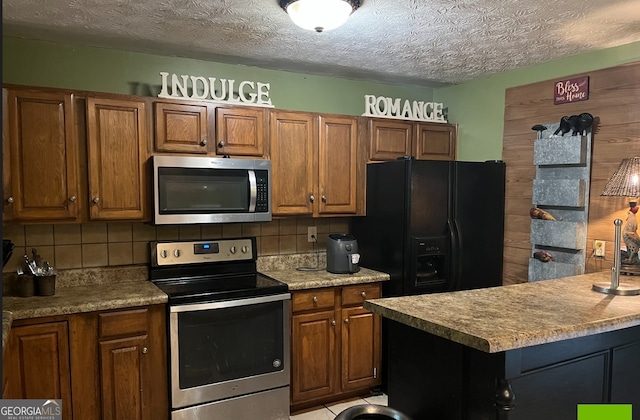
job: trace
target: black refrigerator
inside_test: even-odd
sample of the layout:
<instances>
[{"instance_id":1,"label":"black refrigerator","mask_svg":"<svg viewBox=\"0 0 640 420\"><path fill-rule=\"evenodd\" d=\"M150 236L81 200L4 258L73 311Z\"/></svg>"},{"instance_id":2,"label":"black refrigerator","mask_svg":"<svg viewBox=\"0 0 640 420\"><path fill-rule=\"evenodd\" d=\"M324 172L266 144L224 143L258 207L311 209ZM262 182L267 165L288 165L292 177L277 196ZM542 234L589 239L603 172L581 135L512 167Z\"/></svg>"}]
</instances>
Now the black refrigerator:
<instances>
[{"instance_id":1,"label":"black refrigerator","mask_svg":"<svg viewBox=\"0 0 640 420\"><path fill-rule=\"evenodd\" d=\"M502 283L503 263L505 168L503 161L473 162L402 159L400 160L367 164L366 216L352 218L350 231L358 240L361 266L389 273L392 280L383 283L383 296L400 296L497 286Z\"/></svg>"}]
</instances>

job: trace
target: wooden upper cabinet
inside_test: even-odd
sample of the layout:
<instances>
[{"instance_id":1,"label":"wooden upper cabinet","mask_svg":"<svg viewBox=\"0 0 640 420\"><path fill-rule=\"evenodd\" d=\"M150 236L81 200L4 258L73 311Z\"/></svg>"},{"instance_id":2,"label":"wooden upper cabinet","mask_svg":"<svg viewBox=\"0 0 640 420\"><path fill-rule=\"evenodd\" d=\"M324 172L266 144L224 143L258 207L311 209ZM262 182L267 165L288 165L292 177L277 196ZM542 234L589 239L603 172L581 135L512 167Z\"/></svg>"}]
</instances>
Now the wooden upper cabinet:
<instances>
[{"instance_id":1,"label":"wooden upper cabinet","mask_svg":"<svg viewBox=\"0 0 640 420\"><path fill-rule=\"evenodd\" d=\"M412 156L417 159L426 160L456 160L457 130L456 125L439 123L427 123L397 120L369 119L369 160L376 161L394 160L403 156Z\"/></svg>"},{"instance_id":2,"label":"wooden upper cabinet","mask_svg":"<svg viewBox=\"0 0 640 420\"><path fill-rule=\"evenodd\" d=\"M268 133L267 127L268 123L266 110L261 108L241 107L220 107L216 109L216 154L221 155L244 156L264 157L268 155L265 144Z\"/></svg>"},{"instance_id":3,"label":"wooden upper cabinet","mask_svg":"<svg viewBox=\"0 0 640 420\"><path fill-rule=\"evenodd\" d=\"M323 216L355 214L357 209L357 167L358 163L357 120L353 117L326 116L303 113L273 111L270 115L270 140L273 184L272 191L272 211L274 215L304 215Z\"/></svg>"},{"instance_id":4,"label":"wooden upper cabinet","mask_svg":"<svg viewBox=\"0 0 640 420\"><path fill-rule=\"evenodd\" d=\"M414 156L418 159L431 160L456 160L456 154L457 132L456 125L435 123L418 123L416 126L416 140L414 152Z\"/></svg>"},{"instance_id":5,"label":"wooden upper cabinet","mask_svg":"<svg viewBox=\"0 0 640 420\"><path fill-rule=\"evenodd\" d=\"M145 102L141 100L134 100L87 97L88 165L90 212L90 220L134 219L139 220L145 219L149 205L147 198L149 188L145 166L147 158L147 123Z\"/></svg>"},{"instance_id":6,"label":"wooden upper cabinet","mask_svg":"<svg viewBox=\"0 0 640 420\"><path fill-rule=\"evenodd\" d=\"M316 141L315 119L311 114L275 111L270 113L270 139L272 174L272 211L274 215L313 214L313 206L312 197L314 193L315 172L314 145Z\"/></svg>"},{"instance_id":7,"label":"wooden upper cabinet","mask_svg":"<svg viewBox=\"0 0 640 420\"><path fill-rule=\"evenodd\" d=\"M79 150L76 132L73 94L68 93L46 92L10 89L6 92L8 113L2 118L8 125L8 134L3 130L3 152L10 154L3 159L10 167L10 190L4 193L5 202L12 210L7 209L6 213L11 213L10 218L24 221L39 220L74 220L80 217L79 203L77 199L80 190L78 160Z\"/></svg>"},{"instance_id":8,"label":"wooden upper cabinet","mask_svg":"<svg viewBox=\"0 0 640 420\"><path fill-rule=\"evenodd\" d=\"M3 222L12 220L14 216L13 213L13 201L15 200L12 194L11 181L10 145L9 134L8 90L4 88L2 90L2 135L3 171L2 169L3 205L2 209L3 217Z\"/></svg>"},{"instance_id":9,"label":"wooden upper cabinet","mask_svg":"<svg viewBox=\"0 0 640 420\"><path fill-rule=\"evenodd\" d=\"M414 125L412 122L391 120L385 120L369 119L370 150L369 159L373 161L377 161L394 160L403 156L410 156L412 152L414 129Z\"/></svg>"},{"instance_id":10,"label":"wooden upper cabinet","mask_svg":"<svg viewBox=\"0 0 640 420\"><path fill-rule=\"evenodd\" d=\"M155 140L155 150L162 152L193 153L205 154L214 150L214 144L209 135L208 110L207 105L197 105L160 102L154 102Z\"/></svg>"},{"instance_id":11,"label":"wooden upper cabinet","mask_svg":"<svg viewBox=\"0 0 640 420\"><path fill-rule=\"evenodd\" d=\"M318 214L355 214L357 209L356 197L357 181L356 177L358 157L357 136L357 122L355 118L351 117L319 116L319 135L318 160L319 164L318 179L318 190L320 200L316 200Z\"/></svg>"}]
</instances>

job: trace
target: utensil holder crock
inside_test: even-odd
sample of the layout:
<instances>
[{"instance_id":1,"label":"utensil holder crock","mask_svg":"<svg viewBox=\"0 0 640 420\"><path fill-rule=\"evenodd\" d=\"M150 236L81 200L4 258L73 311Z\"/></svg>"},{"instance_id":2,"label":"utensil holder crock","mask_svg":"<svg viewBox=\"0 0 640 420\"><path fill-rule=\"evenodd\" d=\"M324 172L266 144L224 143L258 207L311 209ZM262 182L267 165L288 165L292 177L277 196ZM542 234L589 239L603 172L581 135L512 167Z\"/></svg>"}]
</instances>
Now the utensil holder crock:
<instances>
[{"instance_id":1,"label":"utensil holder crock","mask_svg":"<svg viewBox=\"0 0 640 420\"><path fill-rule=\"evenodd\" d=\"M55 285L56 275L52 275L48 276L36 276L37 294L40 296L51 296L55 294Z\"/></svg>"},{"instance_id":2,"label":"utensil holder crock","mask_svg":"<svg viewBox=\"0 0 640 420\"><path fill-rule=\"evenodd\" d=\"M35 292L35 283L34 276L25 274L17 276L17 281L16 292L18 296L23 297L29 297L34 296Z\"/></svg>"}]
</instances>

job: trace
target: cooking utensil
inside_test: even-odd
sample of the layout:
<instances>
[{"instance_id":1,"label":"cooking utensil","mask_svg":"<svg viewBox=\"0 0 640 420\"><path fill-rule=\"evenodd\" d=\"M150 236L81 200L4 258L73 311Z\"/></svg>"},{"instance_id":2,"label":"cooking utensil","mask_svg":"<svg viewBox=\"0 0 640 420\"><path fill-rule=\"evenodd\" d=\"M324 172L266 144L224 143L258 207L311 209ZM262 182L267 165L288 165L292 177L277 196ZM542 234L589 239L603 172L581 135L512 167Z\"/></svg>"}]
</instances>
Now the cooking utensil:
<instances>
[{"instance_id":1,"label":"cooking utensil","mask_svg":"<svg viewBox=\"0 0 640 420\"><path fill-rule=\"evenodd\" d=\"M577 115L572 115L568 120L569 125L571 129L572 134L570 135L574 136L578 134L581 130L580 129L580 117Z\"/></svg>"},{"instance_id":2,"label":"cooking utensil","mask_svg":"<svg viewBox=\"0 0 640 420\"><path fill-rule=\"evenodd\" d=\"M554 133L554 135L556 135L561 132L562 137L563 136L572 129L569 123L569 116L563 116L560 121L560 124L558 128Z\"/></svg>"},{"instance_id":3,"label":"cooking utensil","mask_svg":"<svg viewBox=\"0 0 640 420\"><path fill-rule=\"evenodd\" d=\"M548 128L546 126L539 124L537 124L532 127L532 130L535 130L537 133L537 139L540 139L542 131L544 131Z\"/></svg>"},{"instance_id":4,"label":"cooking utensil","mask_svg":"<svg viewBox=\"0 0 640 420\"><path fill-rule=\"evenodd\" d=\"M578 116L579 118L579 127L580 133L581 133L589 129L592 125L594 121L594 117L589 113L583 113Z\"/></svg>"}]
</instances>

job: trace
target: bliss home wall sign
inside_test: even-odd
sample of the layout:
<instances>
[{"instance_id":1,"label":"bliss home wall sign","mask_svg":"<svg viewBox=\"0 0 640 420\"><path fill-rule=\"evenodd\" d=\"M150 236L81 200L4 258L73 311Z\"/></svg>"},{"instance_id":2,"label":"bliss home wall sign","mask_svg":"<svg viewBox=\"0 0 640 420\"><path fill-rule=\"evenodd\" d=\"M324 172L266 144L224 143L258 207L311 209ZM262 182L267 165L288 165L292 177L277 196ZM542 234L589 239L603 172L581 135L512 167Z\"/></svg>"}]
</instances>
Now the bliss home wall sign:
<instances>
[{"instance_id":1,"label":"bliss home wall sign","mask_svg":"<svg viewBox=\"0 0 640 420\"><path fill-rule=\"evenodd\" d=\"M589 96L589 76L585 76L576 78L554 82L554 104L560 104L581 101L587 100Z\"/></svg>"}]
</instances>

